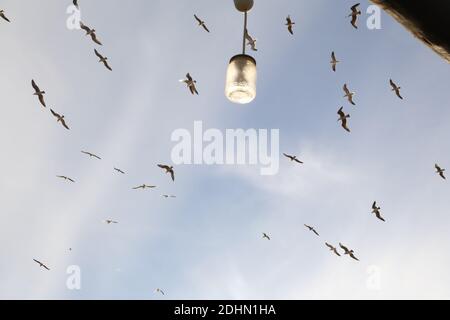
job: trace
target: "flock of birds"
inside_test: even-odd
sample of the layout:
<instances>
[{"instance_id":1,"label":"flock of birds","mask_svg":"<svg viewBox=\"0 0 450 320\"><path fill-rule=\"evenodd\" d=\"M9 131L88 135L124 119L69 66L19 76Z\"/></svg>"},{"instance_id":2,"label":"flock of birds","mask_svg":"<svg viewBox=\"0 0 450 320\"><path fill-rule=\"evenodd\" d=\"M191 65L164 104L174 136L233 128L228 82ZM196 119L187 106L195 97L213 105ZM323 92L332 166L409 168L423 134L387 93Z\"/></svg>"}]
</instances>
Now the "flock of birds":
<instances>
[{"instance_id":1,"label":"flock of birds","mask_svg":"<svg viewBox=\"0 0 450 320\"><path fill-rule=\"evenodd\" d=\"M179 81L186 85L192 95L199 95L196 85L197 81L193 79L190 73L186 73L186 78ZM89 27L80 21L80 29L85 31L86 35L97 45L102 46L101 42L98 38L95 29ZM43 108L47 107L44 97L46 92L41 90L33 78L31 84L34 91L33 95L37 96L40 104ZM344 107L340 107L337 113L339 117L338 120L344 130L350 133L348 122L350 115L344 112ZM358 17L362 12L358 9L360 5L359 3L352 6L350 10L351 24L355 29L358 29ZM61 124L65 129L70 130L64 115L58 113L52 109L49 110L57 122ZM354 96L357 94L351 91L346 83L343 87L345 97L351 105L355 106ZM174 167L169 165L159 164L157 166L170 176L171 180L175 182L175 174ZM257 51L256 45L257 39L253 38L246 29L245 32L246 45L250 47L253 51ZM94 53L107 70L113 71L108 62L108 58L104 56L95 48ZM339 247L343 250L343 254L348 256L353 259L359 261L354 251L341 243L339 243ZM379 220L385 222L381 214L381 206L380 208L374 200L371 213ZM289 14L286 19L286 26L289 33L293 36L295 23ZM401 87L396 84L391 78L389 83L393 91L399 99L403 99L400 91ZM337 71L337 65L340 63L334 51L331 54L331 60L330 62L333 73ZM206 32L210 33L210 29L207 27L206 22L196 15L193 15L199 27L203 28ZM299 164L304 164L297 156L284 153L282 154L292 162ZM325 242L326 247L337 256L341 256L338 248L327 242ZM436 172L442 179L446 179L445 170L435 163ZM142 189L143 190L157 188L153 185L143 184L132 188L134 190ZM93 153L86 151L80 151L85 155L98 160L102 160L100 157ZM75 184L75 180L65 175L59 175L56 177ZM34 262L46 270L51 270L48 266L37 259L33 259ZM0 18L8 22L12 22L6 15L4 10L0 9ZM318 237L321 237L314 227L305 224L306 228ZM107 225L119 223L118 221L108 219L104 221ZM271 240L269 234L263 232L263 239ZM115 171L120 174L126 174L123 170L114 167ZM162 197L167 198L175 198L175 195L164 194ZM73 5L79 10L78 0L73 0ZM155 292L165 295L164 291L158 288Z\"/></svg>"}]
</instances>

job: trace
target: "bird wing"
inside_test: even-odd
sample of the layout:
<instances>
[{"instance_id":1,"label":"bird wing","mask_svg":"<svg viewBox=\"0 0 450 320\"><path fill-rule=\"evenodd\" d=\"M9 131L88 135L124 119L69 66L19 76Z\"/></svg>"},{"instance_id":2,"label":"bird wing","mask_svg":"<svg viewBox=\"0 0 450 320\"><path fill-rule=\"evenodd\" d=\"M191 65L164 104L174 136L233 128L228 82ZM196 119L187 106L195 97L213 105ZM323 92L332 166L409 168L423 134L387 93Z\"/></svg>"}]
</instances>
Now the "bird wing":
<instances>
[{"instance_id":1,"label":"bird wing","mask_svg":"<svg viewBox=\"0 0 450 320\"><path fill-rule=\"evenodd\" d=\"M69 180L69 181L74 183L75 181L73 179L69 178L66 179Z\"/></svg>"},{"instance_id":2,"label":"bird wing","mask_svg":"<svg viewBox=\"0 0 450 320\"><path fill-rule=\"evenodd\" d=\"M343 107L342 107L338 110L337 114L342 118L345 118L345 113L343 111Z\"/></svg>"},{"instance_id":3,"label":"bird wing","mask_svg":"<svg viewBox=\"0 0 450 320\"><path fill-rule=\"evenodd\" d=\"M385 221L385 220L381 215L379 211L378 211L375 213L377 218L383 221Z\"/></svg>"},{"instance_id":4,"label":"bird wing","mask_svg":"<svg viewBox=\"0 0 450 320\"><path fill-rule=\"evenodd\" d=\"M390 84L395 91L397 88L396 84L394 83L392 79L390 79Z\"/></svg>"},{"instance_id":5,"label":"bird wing","mask_svg":"<svg viewBox=\"0 0 450 320\"><path fill-rule=\"evenodd\" d=\"M37 85L33 79L32 81L32 86L36 92L39 92L40 90L38 86Z\"/></svg>"},{"instance_id":6,"label":"bird wing","mask_svg":"<svg viewBox=\"0 0 450 320\"><path fill-rule=\"evenodd\" d=\"M104 57L95 49L94 48L95 55L100 59L104 59Z\"/></svg>"},{"instance_id":7,"label":"bird wing","mask_svg":"<svg viewBox=\"0 0 450 320\"><path fill-rule=\"evenodd\" d=\"M356 29L358 28L356 24L358 17L355 13L354 15L353 13L351 23Z\"/></svg>"},{"instance_id":8,"label":"bird wing","mask_svg":"<svg viewBox=\"0 0 450 320\"><path fill-rule=\"evenodd\" d=\"M348 90L347 84L344 84L344 85L343 89L347 96L348 95L350 94L349 88Z\"/></svg>"},{"instance_id":9,"label":"bird wing","mask_svg":"<svg viewBox=\"0 0 450 320\"><path fill-rule=\"evenodd\" d=\"M377 208L376 205L376 201L374 201L372 205L372 209L376 209Z\"/></svg>"},{"instance_id":10,"label":"bird wing","mask_svg":"<svg viewBox=\"0 0 450 320\"><path fill-rule=\"evenodd\" d=\"M104 66L109 70L112 71L112 69L109 65L107 61L103 61Z\"/></svg>"},{"instance_id":11,"label":"bird wing","mask_svg":"<svg viewBox=\"0 0 450 320\"><path fill-rule=\"evenodd\" d=\"M294 161L300 164L303 164L303 162L297 159L294 159Z\"/></svg>"},{"instance_id":12,"label":"bird wing","mask_svg":"<svg viewBox=\"0 0 450 320\"><path fill-rule=\"evenodd\" d=\"M175 179L174 171L172 169L170 172L172 180L174 181Z\"/></svg>"},{"instance_id":13,"label":"bird wing","mask_svg":"<svg viewBox=\"0 0 450 320\"><path fill-rule=\"evenodd\" d=\"M355 257L353 253L350 253L350 257L354 259L355 260L359 261L359 259Z\"/></svg>"},{"instance_id":14,"label":"bird wing","mask_svg":"<svg viewBox=\"0 0 450 320\"><path fill-rule=\"evenodd\" d=\"M202 20L195 14L194 15L195 18L199 24L202 24Z\"/></svg>"},{"instance_id":15,"label":"bird wing","mask_svg":"<svg viewBox=\"0 0 450 320\"><path fill-rule=\"evenodd\" d=\"M336 63L333 63L332 65L332 69L335 73L336 71Z\"/></svg>"},{"instance_id":16,"label":"bird wing","mask_svg":"<svg viewBox=\"0 0 450 320\"><path fill-rule=\"evenodd\" d=\"M5 13L1 13L0 16L5 20L8 22L10 22L10 20L3 14Z\"/></svg>"},{"instance_id":17,"label":"bird wing","mask_svg":"<svg viewBox=\"0 0 450 320\"><path fill-rule=\"evenodd\" d=\"M169 166L165 165L158 164L157 166L163 169L169 170L170 169Z\"/></svg>"},{"instance_id":18,"label":"bird wing","mask_svg":"<svg viewBox=\"0 0 450 320\"><path fill-rule=\"evenodd\" d=\"M211 31L207 28L206 24L202 24L203 28L209 33Z\"/></svg>"},{"instance_id":19,"label":"bird wing","mask_svg":"<svg viewBox=\"0 0 450 320\"><path fill-rule=\"evenodd\" d=\"M320 236L318 232L313 228L312 231L318 236Z\"/></svg>"},{"instance_id":20,"label":"bird wing","mask_svg":"<svg viewBox=\"0 0 450 320\"><path fill-rule=\"evenodd\" d=\"M290 159L294 158L292 156L285 153L283 153L284 156Z\"/></svg>"},{"instance_id":21,"label":"bird wing","mask_svg":"<svg viewBox=\"0 0 450 320\"><path fill-rule=\"evenodd\" d=\"M349 252L349 249L345 246L343 244L339 243L339 245L345 252Z\"/></svg>"},{"instance_id":22,"label":"bird wing","mask_svg":"<svg viewBox=\"0 0 450 320\"><path fill-rule=\"evenodd\" d=\"M66 128L67 130L71 130L70 129L67 125L64 119L61 119L61 122L64 128Z\"/></svg>"},{"instance_id":23,"label":"bird wing","mask_svg":"<svg viewBox=\"0 0 450 320\"><path fill-rule=\"evenodd\" d=\"M102 44L97 38L96 34L94 33L92 33L91 36L92 40L99 45L103 45Z\"/></svg>"},{"instance_id":24,"label":"bird wing","mask_svg":"<svg viewBox=\"0 0 450 320\"><path fill-rule=\"evenodd\" d=\"M347 118L343 118L342 120L342 124L341 125L347 132L351 132L349 128L347 126Z\"/></svg>"},{"instance_id":25,"label":"bird wing","mask_svg":"<svg viewBox=\"0 0 450 320\"><path fill-rule=\"evenodd\" d=\"M61 117L60 116L59 114L55 112L51 109L50 109L52 114L57 118Z\"/></svg>"},{"instance_id":26,"label":"bird wing","mask_svg":"<svg viewBox=\"0 0 450 320\"><path fill-rule=\"evenodd\" d=\"M89 33L91 30L88 26L84 25L80 20L80 28L84 30L85 31L87 32L85 33Z\"/></svg>"},{"instance_id":27,"label":"bird wing","mask_svg":"<svg viewBox=\"0 0 450 320\"><path fill-rule=\"evenodd\" d=\"M359 3L356 4L351 7L352 12L355 12L356 14L357 10L358 12L357 7L361 4Z\"/></svg>"},{"instance_id":28,"label":"bird wing","mask_svg":"<svg viewBox=\"0 0 450 320\"><path fill-rule=\"evenodd\" d=\"M39 97L39 100L41 104L45 107L46 107L46 103L45 102L44 97L41 93L38 97Z\"/></svg>"},{"instance_id":29,"label":"bird wing","mask_svg":"<svg viewBox=\"0 0 450 320\"><path fill-rule=\"evenodd\" d=\"M446 178L443 171L442 171L438 174L444 179L446 179Z\"/></svg>"},{"instance_id":30,"label":"bird wing","mask_svg":"<svg viewBox=\"0 0 450 320\"><path fill-rule=\"evenodd\" d=\"M325 243L328 248L333 249L334 249L334 246L331 245L327 243Z\"/></svg>"},{"instance_id":31,"label":"bird wing","mask_svg":"<svg viewBox=\"0 0 450 320\"><path fill-rule=\"evenodd\" d=\"M290 25L288 26L288 30L293 36L294 32L293 34L293 29L292 25Z\"/></svg>"},{"instance_id":32,"label":"bird wing","mask_svg":"<svg viewBox=\"0 0 450 320\"><path fill-rule=\"evenodd\" d=\"M334 62L336 62L335 52L333 51L331 55L333 63Z\"/></svg>"}]
</instances>

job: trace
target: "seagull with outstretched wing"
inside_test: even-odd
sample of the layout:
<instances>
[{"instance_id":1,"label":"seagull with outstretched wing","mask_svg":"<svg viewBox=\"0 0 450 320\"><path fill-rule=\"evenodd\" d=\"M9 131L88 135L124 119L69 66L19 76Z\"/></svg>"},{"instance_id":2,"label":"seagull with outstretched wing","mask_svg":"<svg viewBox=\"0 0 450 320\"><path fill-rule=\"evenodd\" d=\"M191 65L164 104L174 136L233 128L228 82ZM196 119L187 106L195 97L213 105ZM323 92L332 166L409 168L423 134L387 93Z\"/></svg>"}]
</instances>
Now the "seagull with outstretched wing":
<instances>
[{"instance_id":1,"label":"seagull with outstretched wing","mask_svg":"<svg viewBox=\"0 0 450 320\"><path fill-rule=\"evenodd\" d=\"M440 175L440 177L444 179L445 181L446 179L446 175L445 177L444 173L446 170L442 168L437 164L435 164L436 173Z\"/></svg>"},{"instance_id":2,"label":"seagull with outstretched wing","mask_svg":"<svg viewBox=\"0 0 450 320\"><path fill-rule=\"evenodd\" d=\"M104 221L105 223L109 225L112 224L118 224L118 222L113 220L108 219Z\"/></svg>"},{"instance_id":3,"label":"seagull with outstretched wing","mask_svg":"<svg viewBox=\"0 0 450 320\"><path fill-rule=\"evenodd\" d=\"M35 262L41 267L47 270L50 270L47 266L38 260L34 259L32 260Z\"/></svg>"},{"instance_id":4,"label":"seagull with outstretched wing","mask_svg":"<svg viewBox=\"0 0 450 320\"><path fill-rule=\"evenodd\" d=\"M156 188L156 186L143 184L143 185L138 186L133 188L133 190L143 189L143 190L147 189L151 189Z\"/></svg>"},{"instance_id":5,"label":"seagull with outstretched wing","mask_svg":"<svg viewBox=\"0 0 450 320\"><path fill-rule=\"evenodd\" d=\"M258 51L258 48L257 50L256 45L257 39L253 39L250 34L249 35L247 28L245 31L245 37L247 41L247 45L250 46L253 51Z\"/></svg>"},{"instance_id":6,"label":"seagull with outstretched wing","mask_svg":"<svg viewBox=\"0 0 450 320\"><path fill-rule=\"evenodd\" d=\"M294 34L293 31L293 27L295 24L295 22L293 22L289 14L287 18L286 17L286 21L287 21L285 25L287 26L289 33L293 35Z\"/></svg>"},{"instance_id":7,"label":"seagull with outstretched wing","mask_svg":"<svg viewBox=\"0 0 450 320\"><path fill-rule=\"evenodd\" d=\"M65 117L64 115L60 115L51 109L51 112L54 117L57 118L57 122L60 122L64 128L67 128L65 129L70 130L65 121Z\"/></svg>"},{"instance_id":8,"label":"seagull with outstretched wing","mask_svg":"<svg viewBox=\"0 0 450 320\"><path fill-rule=\"evenodd\" d=\"M80 21L80 28L84 30L86 32L86 36L90 36L93 42L94 42L99 45L103 45L102 44L98 39L96 34L96 30L94 29L92 29L87 26Z\"/></svg>"},{"instance_id":9,"label":"seagull with outstretched wing","mask_svg":"<svg viewBox=\"0 0 450 320\"><path fill-rule=\"evenodd\" d=\"M290 159L291 163L293 161L299 163L299 164L303 164L303 162L298 159L297 156L289 155L285 153L282 154L287 158Z\"/></svg>"},{"instance_id":10,"label":"seagull with outstretched wing","mask_svg":"<svg viewBox=\"0 0 450 320\"><path fill-rule=\"evenodd\" d=\"M337 113L339 116L338 122L339 121L341 122L341 126L348 132L350 132L350 130L347 125L347 119L351 117L350 116L349 114L345 114L343 110L343 107L341 107L338 111Z\"/></svg>"},{"instance_id":11,"label":"seagull with outstretched wing","mask_svg":"<svg viewBox=\"0 0 450 320\"><path fill-rule=\"evenodd\" d=\"M181 82L186 84L190 91L192 95L199 94L196 87L196 83L197 81L192 78L190 74L191 73L187 73L186 75L186 79L178 80Z\"/></svg>"},{"instance_id":12,"label":"seagull with outstretched wing","mask_svg":"<svg viewBox=\"0 0 450 320\"><path fill-rule=\"evenodd\" d=\"M56 177L64 180L69 181L73 183L75 182L74 180L66 176L59 175Z\"/></svg>"},{"instance_id":13,"label":"seagull with outstretched wing","mask_svg":"<svg viewBox=\"0 0 450 320\"><path fill-rule=\"evenodd\" d=\"M170 173L171 177L174 182L175 179L174 168L173 166L158 164L158 167L165 170L166 173Z\"/></svg>"},{"instance_id":14,"label":"seagull with outstretched wing","mask_svg":"<svg viewBox=\"0 0 450 320\"><path fill-rule=\"evenodd\" d=\"M358 6L361 4L360 3L353 5L351 8L351 14L347 17L352 17L351 23L354 28L357 29L358 29L357 22L358 16L361 15L361 11L358 8Z\"/></svg>"},{"instance_id":15,"label":"seagull with outstretched wing","mask_svg":"<svg viewBox=\"0 0 450 320\"><path fill-rule=\"evenodd\" d=\"M34 87L35 92L36 93L32 94L38 96L40 102L43 107L46 107L45 100L44 102L44 97L45 91L40 90L40 88L39 88L34 80L31 81L33 89Z\"/></svg>"},{"instance_id":16,"label":"seagull with outstretched wing","mask_svg":"<svg viewBox=\"0 0 450 320\"><path fill-rule=\"evenodd\" d=\"M114 170L119 173L124 174L125 174L125 172L118 168L114 167Z\"/></svg>"},{"instance_id":17,"label":"seagull with outstretched wing","mask_svg":"<svg viewBox=\"0 0 450 320\"><path fill-rule=\"evenodd\" d=\"M353 102L353 97L356 93L355 92L351 92L348 88L347 84L344 84L344 85L343 89L345 93L344 98L345 96L352 105L356 105L354 101Z\"/></svg>"},{"instance_id":18,"label":"seagull with outstretched wing","mask_svg":"<svg viewBox=\"0 0 450 320\"><path fill-rule=\"evenodd\" d=\"M340 247L343 249L345 253L343 254L348 255L355 260L359 261L359 259L354 255L354 251L349 249L345 246L343 244L339 243Z\"/></svg>"},{"instance_id":19,"label":"seagull with outstretched wing","mask_svg":"<svg viewBox=\"0 0 450 320\"><path fill-rule=\"evenodd\" d=\"M377 206L377 204L375 200L372 206L372 213L375 214L378 219L384 222L385 222L385 220L381 215L380 211L381 207Z\"/></svg>"},{"instance_id":20,"label":"seagull with outstretched wing","mask_svg":"<svg viewBox=\"0 0 450 320\"><path fill-rule=\"evenodd\" d=\"M81 151L81 153L82 153L89 156L91 158L95 158L99 160L100 160L102 159L98 156L90 152L85 151Z\"/></svg>"},{"instance_id":21,"label":"seagull with outstretched wing","mask_svg":"<svg viewBox=\"0 0 450 320\"><path fill-rule=\"evenodd\" d=\"M269 236L265 233L263 233L263 237L262 238L264 239L271 240Z\"/></svg>"},{"instance_id":22,"label":"seagull with outstretched wing","mask_svg":"<svg viewBox=\"0 0 450 320\"><path fill-rule=\"evenodd\" d=\"M401 99L403 100L403 96L402 98L400 91L401 87L396 85L393 81L394 80L390 79L390 84L392 88L392 91L395 91L396 95Z\"/></svg>"},{"instance_id":23,"label":"seagull with outstretched wing","mask_svg":"<svg viewBox=\"0 0 450 320\"><path fill-rule=\"evenodd\" d=\"M310 230L311 231L318 236L320 236L318 232L316 231L314 227L304 224L304 226Z\"/></svg>"},{"instance_id":24,"label":"seagull with outstretched wing","mask_svg":"<svg viewBox=\"0 0 450 320\"><path fill-rule=\"evenodd\" d=\"M210 32L205 23L205 21L201 20L195 13L194 16L198 23L198 26L200 26L204 28L204 30L208 32L208 33Z\"/></svg>"},{"instance_id":25,"label":"seagull with outstretched wing","mask_svg":"<svg viewBox=\"0 0 450 320\"><path fill-rule=\"evenodd\" d=\"M333 51L331 55L331 60L330 62L332 66L332 69L335 73L336 71L336 67L339 62L340 64L340 61L336 59L335 52Z\"/></svg>"},{"instance_id":26,"label":"seagull with outstretched wing","mask_svg":"<svg viewBox=\"0 0 450 320\"><path fill-rule=\"evenodd\" d=\"M111 71L112 71L112 69L109 65L107 59L108 61L108 57L105 57L100 54L96 49L94 49L95 55L100 59L99 62L99 63L103 63L106 68Z\"/></svg>"}]
</instances>

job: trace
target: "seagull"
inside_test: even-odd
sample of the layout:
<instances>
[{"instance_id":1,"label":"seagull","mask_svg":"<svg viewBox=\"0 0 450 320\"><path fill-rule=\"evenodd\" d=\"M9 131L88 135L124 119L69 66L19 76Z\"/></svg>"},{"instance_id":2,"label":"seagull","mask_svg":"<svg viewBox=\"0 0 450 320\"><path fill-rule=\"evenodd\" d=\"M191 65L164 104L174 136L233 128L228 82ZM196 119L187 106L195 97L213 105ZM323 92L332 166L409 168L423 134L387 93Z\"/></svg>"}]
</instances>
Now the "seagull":
<instances>
[{"instance_id":1,"label":"seagull","mask_svg":"<svg viewBox=\"0 0 450 320\"><path fill-rule=\"evenodd\" d=\"M73 5L79 10L78 0L73 0Z\"/></svg>"},{"instance_id":2,"label":"seagull","mask_svg":"<svg viewBox=\"0 0 450 320\"><path fill-rule=\"evenodd\" d=\"M269 236L265 233L263 233L263 239L271 240Z\"/></svg>"},{"instance_id":3,"label":"seagull","mask_svg":"<svg viewBox=\"0 0 450 320\"><path fill-rule=\"evenodd\" d=\"M309 230L313 232L318 236L320 236L318 232L314 229L314 227L309 226L305 224L304 225L305 227L309 229Z\"/></svg>"},{"instance_id":4,"label":"seagull","mask_svg":"<svg viewBox=\"0 0 450 320\"><path fill-rule=\"evenodd\" d=\"M39 87L37 85L33 79L32 81L32 87L34 88L35 92L36 93L32 94L38 96L39 100L43 107L46 107L45 100L44 102L44 97L45 91L41 91Z\"/></svg>"},{"instance_id":5,"label":"seagull","mask_svg":"<svg viewBox=\"0 0 450 320\"><path fill-rule=\"evenodd\" d=\"M375 200L372 206L372 213L374 213L378 219L382 220L380 221L385 221L385 220L381 215L380 211L381 207L377 207L376 201Z\"/></svg>"},{"instance_id":6,"label":"seagull","mask_svg":"<svg viewBox=\"0 0 450 320\"><path fill-rule=\"evenodd\" d=\"M326 245L330 250L331 251L333 251L337 256L341 256L338 252L336 247L333 246L327 243L325 243Z\"/></svg>"},{"instance_id":7,"label":"seagull","mask_svg":"<svg viewBox=\"0 0 450 320\"><path fill-rule=\"evenodd\" d=\"M436 172L437 173L445 180L446 178L444 174L444 173L446 170L441 168L438 164L435 164Z\"/></svg>"},{"instance_id":8,"label":"seagull","mask_svg":"<svg viewBox=\"0 0 450 320\"><path fill-rule=\"evenodd\" d=\"M346 247L340 243L339 242L340 247L346 252L343 254L348 255L355 260L359 261L359 259L354 256L354 251L352 250L350 250Z\"/></svg>"},{"instance_id":9,"label":"seagull","mask_svg":"<svg viewBox=\"0 0 450 320\"><path fill-rule=\"evenodd\" d=\"M170 173L172 179L174 182L175 176L174 178L174 173L173 166L164 165L158 164L158 168L159 166L160 168L165 170L166 173Z\"/></svg>"},{"instance_id":10,"label":"seagull","mask_svg":"<svg viewBox=\"0 0 450 320\"><path fill-rule=\"evenodd\" d=\"M32 260L37 263L38 265L39 263L39 266L46 269L46 270L50 270L46 265L39 261L35 259Z\"/></svg>"},{"instance_id":11,"label":"seagull","mask_svg":"<svg viewBox=\"0 0 450 320\"><path fill-rule=\"evenodd\" d=\"M95 29L91 29L85 25L80 21L80 27L85 31L87 36L91 36L91 38L93 41L94 42L98 44L98 45L102 45L102 44L97 38L96 34L96 30Z\"/></svg>"},{"instance_id":12,"label":"seagull","mask_svg":"<svg viewBox=\"0 0 450 320\"><path fill-rule=\"evenodd\" d=\"M62 116L57 113L51 109L51 113L57 118L57 122L61 122L62 126L63 126L68 130L70 130L66 123L64 118L66 117L63 114Z\"/></svg>"},{"instance_id":13,"label":"seagull","mask_svg":"<svg viewBox=\"0 0 450 320\"><path fill-rule=\"evenodd\" d=\"M85 151L81 151L81 153L82 153L89 156L91 159L92 157L97 159L100 160L102 159L98 156L92 153Z\"/></svg>"},{"instance_id":14,"label":"seagull","mask_svg":"<svg viewBox=\"0 0 450 320\"><path fill-rule=\"evenodd\" d=\"M163 295L164 296L165 295L164 291L159 288L158 288L154 291L157 293L159 293Z\"/></svg>"},{"instance_id":15,"label":"seagull","mask_svg":"<svg viewBox=\"0 0 450 320\"><path fill-rule=\"evenodd\" d=\"M332 69L335 73L336 71L336 66L339 62L340 64L340 61L336 59L335 52L333 51L331 55L331 59L333 59L329 62L332 64Z\"/></svg>"},{"instance_id":16,"label":"seagull","mask_svg":"<svg viewBox=\"0 0 450 320\"><path fill-rule=\"evenodd\" d=\"M253 39L248 32L247 28L245 31L245 37L248 42L247 43L248 46L251 46L251 49L254 51L258 51L258 48L257 50L256 45L257 39Z\"/></svg>"},{"instance_id":17,"label":"seagull","mask_svg":"<svg viewBox=\"0 0 450 320\"><path fill-rule=\"evenodd\" d=\"M112 71L112 69L109 65L107 61L108 59L107 57L103 57L95 48L94 51L97 57L100 59L99 62L104 64L104 65L108 70Z\"/></svg>"},{"instance_id":18,"label":"seagull","mask_svg":"<svg viewBox=\"0 0 450 320\"><path fill-rule=\"evenodd\" d=\"M210 32L205 23L205 21L201 20L198 16L194 14L194 16L198 23L198 26L200 26L204 28L208 33Z\"/></svg>"},{"instance_id":19,"label":"seagull","mask_svg":"<svg viewBox=\"0 0 450 320\"><path fill-rule=\"evenodd\" d=\"M196 80L193 80L190 74L191 73L187 73L186 75L186 79L183 79L179 81L185 83L190 90L190 91L193 95L196 94L198 95L199 94L196 88Z\"/></svg>"},{"instance_id":20,"label":"seagull","mask_svg":"<svg viewBox=\"0 0 450 320\"><path fill-rule=\"evenodd\" d=\"M351 23L354 28L357 29L358 29L357 23L358 15L361 15L361 11L358 10L358 6L361 4L359 3L351 7L351 9L352 13L347 17L352 17Z\"/></svg>"},{"instance_id":21,"label":"seagull","mask_svg":"<svg viewBox=\"0 0 450 320\"><path fill-rule=\"evenodd\" d=\"M162 197L167 198L176 198L176 196L174 195L162 195Z\"/></svg>"},{"instance_id":22,"label":"seagull","mask_svg":"<svg viewBox=\"0 0 450 320\"><path fill-rule=\"evenodd\" d=\"M403 100L403 97L401 96L400 91L401 87L397 86L393 81L394 80L390 79L390 84L392 87L392 91L395 91L396 95L401 99Z\"/></svg>"},{"instance_id":23,"label":"seagull","mask_svg":"<svg viewBox=\"0 0 450 320\"><path fill-rule=\"evenodd\" d=\"M118 172L118 173L125 174L125 172L118 168L114 167L114 170Z\"/></svg>"},{"instance_id":24,"label":"seagull","mask_svg":"<svg viewBox=\"0 0 450 320\"><path fill-rule=\"evenodd\" d=\"M347 126L347 118L350 118L350 115L343 112L343 107L342 107L338 110L337 115L338 113L339 117L338 121L341 121L341 124L344 129L348 132L350 132L350 130Z\"/></svg>"},{"instance_id":25,"label":"seagull","mask_svg":"<svg viewBox=\"0 0 450 320\"><path fill-rule=\"evenodd\" d=\"M293 27L295 24L296 23L292 21L290 15L288 15L288 17L286 19L287 22L286 25L288 27L288 31L293 35L294 34L293 31Z\"/></svg>"},{"instance_id":26,"label":"seagull","mask_svg":"<svg viewBox=\"0 0 450 320\"><path fill-rule=\"evenodd\" d=\"M5 16L4 11L5 10L0 10L0 17L7 21L8 22L10 22L10 20Z\"/></svg>"},{"instance_id":27,"label":"seagull","mask_svg":"<svg viewBox=\"0 0 450 320\"><path fill-rule=\"evenodd\" d=\"M294 161L300 164L303 164L303 162L299 160L298 160L297 156L287 155L289 154L283 153L283 155L287 158L288 158L292 161Z\"/></svg>"},{"instance_id":28,"label":"seagull","mask_svg":"<svg viewBox=\"0 0 450 320\"><path fill-rule=\"evenodd\" d=\"M62 176L58 175L57 177L61 179L63 179L67 181L69 181L73 183L76 182L74 180L66 176Z\"/></svg>"},{"instance_id":29,"label":"seagull","mask_svg":"<svg viewBox=\"0 0 450 320\"><path fill-rule=\"evenodd\" d=\"M118 222L113 220L105 220L104 222L107 224L118 224Z\"/></svg>"},{"instance_id":30,"label":"seagull","mask_svg":"<svg viewBox=\"0 0 450 320\"><path fill-rule=\"evenodd\" d=\"M141 189L145 190L143 189L149 189L156 188L156 186L151 186L144 184L133 188L133 190Z\"/></svg>"},{"instance_id":31,"label":"seagull","mask_svg":"<svg viewBox=\"0 0 450 320\"><path fill-rule=\"evenodd\" d=\"M344 84L344 85L343 89L345 93L346 93L344 97L347 97L348 101L353 105L356 105L353 100L353 96L357 93L353 92L352 92L348 89L347 84Z\"/></svg>"}]
</instances>

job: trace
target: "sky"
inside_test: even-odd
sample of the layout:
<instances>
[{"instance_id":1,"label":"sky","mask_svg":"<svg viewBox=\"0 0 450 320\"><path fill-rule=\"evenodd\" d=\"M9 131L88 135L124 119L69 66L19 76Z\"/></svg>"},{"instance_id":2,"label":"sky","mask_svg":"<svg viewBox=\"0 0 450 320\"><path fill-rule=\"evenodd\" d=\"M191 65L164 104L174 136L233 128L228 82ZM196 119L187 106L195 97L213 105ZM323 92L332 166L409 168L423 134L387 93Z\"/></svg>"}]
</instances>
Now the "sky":
<instances>
[{"instance_id":1,"label":"sky","mask_svg":"<svg viewBox=\"0 0 450 320\"><path fill-rule=\"evenodd\" d=\"M2 116L0 120L1 172L0 187L0 299L450 299L450 234L450 185L434 173L434 163L450 168L449 64L417 40L387 14L381 13L382 30L370 30L365 27L367 1L360 1L363 14L358 31L353 29L346 17L354 1L332 1L257 0L249 16L249 31L258 41L258 52L252 53L258 64L258 89L256 101L244 106L232 104L224 97L225 73L230 58L241 50L242 18L230 1L186 0L172 2L135 0L126 3L116 0L79 1L82 22L95 28L103 46L98 47L80 31L66 28L68 0L3 0L0 5L12 22L0 21L0 84ZM281 157L278 175L262 176L257 166L177 165L175 183L155 164L171 162L172 132L178 129L193 130L194 121L202 121L205 128L230 129L280 129L280 152L298 155L305 165L296 165ZM45 91L47 106L65 115L71 130L66 132L32 94L31 78ZM324 242L338 245L339 241L353 249L360 262L328 252ZM71 290L66 287L68 266L80 266L81 290ZM197 81L200 96L192 96L179 81L188 71ZM341 105L349 114L350 135L338 126L336 112ZM356 107L349 105L342 96L344 82L355 92ZM371 204L376 199L387 222L380 222L371 213ZM113 71L106 70L94 55L94 47L108 58ZM403 102L390 91L389 78L402 86ZM284 25L288 13L296 23L294 37L289 34ZM341 62L336 73L332 73L329 63L332 50ZM211 31L210 35L196 25L193 13L204 19ZM144 183L158 185L155 190L137 191L131 188ZM80 150L96 152L103 160L88 159ZM56 175L68 175L77 181L72 184L56 179ZM315 225L320 238L308 231L303 224ZM33 258L48 264L50 272L38 267ZM117 225L104 224L105 218L119 221ZM112 167L122 168L127 175L116 174ZM175 194L175 199L163 199L162 194ZM261 238L264 231L271 236L270 242ZM164 289L164 297L153 291L157 288Z\"/></svg>"}]
</instances>

